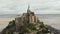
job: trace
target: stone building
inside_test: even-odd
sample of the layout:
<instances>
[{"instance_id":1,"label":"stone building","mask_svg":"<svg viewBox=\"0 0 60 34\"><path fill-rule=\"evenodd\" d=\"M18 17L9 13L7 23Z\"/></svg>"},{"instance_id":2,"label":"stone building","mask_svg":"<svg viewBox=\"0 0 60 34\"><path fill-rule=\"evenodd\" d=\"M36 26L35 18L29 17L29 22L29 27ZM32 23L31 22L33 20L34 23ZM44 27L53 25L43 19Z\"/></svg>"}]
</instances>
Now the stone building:
<instances>
[{"instance_id":1,"label":"stone building","mask_svg":"<svg viewBox=\"0 0 60 34\"><path fill-rule=\"evenodd\" d=\"M35 16L34 12L30 11L29 6L28 6L27 13L23 13L23 15L19 17L15 18L14 22L13 21L10 24L12 23L12 25L9 26L7 26L7 28L3 30L3 32L2 32L3 34L9 34L9 33L13 33L13 34L40 34L41 32L42 34L47 33L47 34L50 34L48 33L49 31L48 31L48 28L44 26L43 22L40 22L37 17ZM14 30L11 30L11 29L14 29ZM52 32L51 34L53 34ZM12 27L9 27L12 26ZM8 30L8 31L7 30ZM4 32L4 33L3 32ZM7 32L7 33L6 33Z\"/></svg>"},{"instance_id":2,"label":"stone building","mask_svg":"<svg viewBox=\"0 0 60 34\"><path fill-rule=\"evenodd\" d=\"M28 23L35 23L33 24L37 23L37 18L34 13L35 12L30 11L29 7L28 5L27 13L23 13L23 15L22 16L15 19L16 29L17 32L19 30L19 26L21 26Z\"/></svg>"},{"instance_id":3,"label":"stone building","mask_svg":"<svg viewBox=\"0 0 60 34\"><path fill-rule=\"evenodd\" d=\"M22 17L15 18L16 30L17 31L19 31L21 25L22 27L24 24L24 22L25 16L20 16Z\"/></svg>"}]
</instances>

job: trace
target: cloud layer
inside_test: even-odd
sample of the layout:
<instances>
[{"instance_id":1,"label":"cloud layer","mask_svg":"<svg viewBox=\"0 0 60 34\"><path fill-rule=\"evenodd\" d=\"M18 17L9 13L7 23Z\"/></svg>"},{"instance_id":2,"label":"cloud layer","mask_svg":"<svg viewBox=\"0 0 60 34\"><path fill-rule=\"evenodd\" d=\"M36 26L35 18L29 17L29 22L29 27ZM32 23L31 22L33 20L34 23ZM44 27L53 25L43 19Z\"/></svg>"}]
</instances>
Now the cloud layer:
<instances>
[{"instance_id":1,"label":"cloud layer","mask_svg":"<svg viewBox=\"0 0 60 34\"><path fill-rule=\"evenodd\" d=\"M26 12L28 4L30 4L30 9L36 13L37 14L60 14L60 0L32 0L34 1L30 0L0 0L0 14L20 14L24 12Z\"/></svg>"}]
</instances>

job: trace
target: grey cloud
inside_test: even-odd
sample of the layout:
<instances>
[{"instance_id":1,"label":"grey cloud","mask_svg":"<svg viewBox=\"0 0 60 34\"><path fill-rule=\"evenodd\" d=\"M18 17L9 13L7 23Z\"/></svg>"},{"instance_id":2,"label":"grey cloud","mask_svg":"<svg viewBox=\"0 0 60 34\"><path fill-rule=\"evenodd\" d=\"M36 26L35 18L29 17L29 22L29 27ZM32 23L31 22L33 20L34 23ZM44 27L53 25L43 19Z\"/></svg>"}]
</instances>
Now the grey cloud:
<instances>
[{"instance_id":1,"label":"grey cloud","mask_svg":"<svg viewBox=\"0 0 60 34\"><path fill-rule=\"evenodd\" d=\"M25 9L26 10L27 9L27 5L29 3L31 4L31 8L32 10L37 10L37 11L40 11L41 10L41 13L49 13L49 12L52 13L53 11L55 11L55 10L60 10L60 3L59 2L60 0L34 0L33 2L32 0L4 0L2 1L2 0L0 0L0 4L1 6L0 6L0 13L6 14L8 12L8 15L9 13L18 13L19 12L19 13L23 13ZM50 12L50 10L53 10L52 12ZM40 6L38 6L39 4ZM46 10L48 10L47 12ZM55 7L58 6L58 7ZM57 11L56 12L58 13ZM21 11L23 11L21 12ZM34 4L35 4L35 5ZM59 8L58 7L59 7ZM42 12L43 11L43 12Z\"/></svg>"}]
</instances>

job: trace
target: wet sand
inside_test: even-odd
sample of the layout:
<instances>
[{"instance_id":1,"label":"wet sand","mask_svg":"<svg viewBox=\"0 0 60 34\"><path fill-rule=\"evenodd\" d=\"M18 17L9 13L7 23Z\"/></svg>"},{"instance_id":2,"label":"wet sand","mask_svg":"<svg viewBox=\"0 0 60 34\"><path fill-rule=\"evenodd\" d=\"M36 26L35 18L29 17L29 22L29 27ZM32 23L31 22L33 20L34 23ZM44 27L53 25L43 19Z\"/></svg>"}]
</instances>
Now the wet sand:
<instances>
[{"instance_id":1,"label":"wet sand","mask_svg":"<svg viewBox=\"0 0 60 34\"><path fill-rule=\"evenodd\" d=\"M10 23L8 22L14 20L14 18L13 18L0 18L0 32Z\"/></svg>"}]
</instances>

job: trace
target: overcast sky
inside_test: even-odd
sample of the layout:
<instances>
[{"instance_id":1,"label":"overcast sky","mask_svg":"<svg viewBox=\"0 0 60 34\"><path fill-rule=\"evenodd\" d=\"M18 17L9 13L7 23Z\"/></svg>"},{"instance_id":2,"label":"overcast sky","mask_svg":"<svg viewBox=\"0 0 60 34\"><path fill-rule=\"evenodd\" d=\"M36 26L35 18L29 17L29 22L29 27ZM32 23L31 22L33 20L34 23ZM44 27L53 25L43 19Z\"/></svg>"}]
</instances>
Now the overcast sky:
<instances>
[{"instance_id":1,"label":"overcast sky","mask_svg":"<svg viewBox=\"0 0 60 34\"><path fill-rule=\"evenodd\" d=\"M60 14L60 0L0 0L0 14L23 14L21 13L26 12L28 5L29 3L30 5L30 10L36 13L37 14Z\"/></svg>"}]
</instances>

